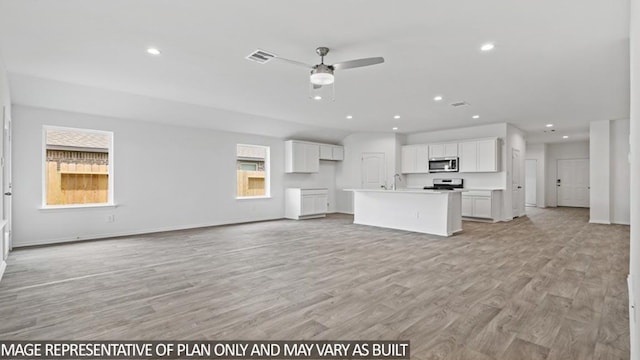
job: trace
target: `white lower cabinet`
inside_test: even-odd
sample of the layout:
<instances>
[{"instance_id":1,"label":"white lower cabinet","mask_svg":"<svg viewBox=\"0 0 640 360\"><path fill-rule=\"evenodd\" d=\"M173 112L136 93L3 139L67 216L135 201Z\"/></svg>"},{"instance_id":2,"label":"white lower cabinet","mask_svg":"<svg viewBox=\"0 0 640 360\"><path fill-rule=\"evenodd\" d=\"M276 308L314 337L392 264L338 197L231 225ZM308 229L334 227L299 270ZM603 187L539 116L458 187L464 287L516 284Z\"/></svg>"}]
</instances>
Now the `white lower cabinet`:
<instances>
[{"instance_id":1,"label":"white lower cabinet","mask_svg":"<svg viewBox=\"0 0 640 360\"><path fill-rule=\"evenodd\" d=\"M328 189L312 189L288 188L285 192L285 217L291 219L296 219L294 220L322 217L326 216L328 208Z\"/></svg>"},{"instance_id":2,"label":"white lower cabinet","mask_svg":"<svg viewBox=\"0 0 640 360\"><path fill-rule=\"evenodd\" d=\"M500 208L501 190L475 190L473 191L469 191L462 194L462 217L500 220Z\"/></svg>"}]
</instances>

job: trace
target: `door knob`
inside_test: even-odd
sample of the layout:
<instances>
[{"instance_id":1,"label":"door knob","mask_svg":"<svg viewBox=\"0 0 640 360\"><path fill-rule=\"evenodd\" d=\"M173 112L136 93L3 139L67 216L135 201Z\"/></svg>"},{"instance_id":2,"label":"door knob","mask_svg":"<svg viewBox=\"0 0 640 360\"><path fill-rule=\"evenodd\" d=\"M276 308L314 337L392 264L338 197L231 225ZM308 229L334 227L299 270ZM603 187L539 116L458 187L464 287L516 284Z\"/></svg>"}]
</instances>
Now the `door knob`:
<instances>
[{"instance_id":1,"label":"door knob","mask_svg":"<svg viewBox=\"0 0 640 360\"><path fill-rule=\"evenodd\" d=\"M13 195L12 194L11 192L5 192L4 195L9 196Z\"/></svg>"}]
</instances>

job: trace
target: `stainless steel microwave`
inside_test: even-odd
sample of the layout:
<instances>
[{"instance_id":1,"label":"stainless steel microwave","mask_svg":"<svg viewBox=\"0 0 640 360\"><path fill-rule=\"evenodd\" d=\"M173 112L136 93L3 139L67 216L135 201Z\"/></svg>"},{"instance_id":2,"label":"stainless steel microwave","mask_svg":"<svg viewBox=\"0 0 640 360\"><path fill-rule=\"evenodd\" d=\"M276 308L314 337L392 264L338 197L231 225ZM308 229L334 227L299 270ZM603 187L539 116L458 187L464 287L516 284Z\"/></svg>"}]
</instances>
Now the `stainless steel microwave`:
<instances>
[{"instance_id":1,"label":"stainless steel microwave","mask_svg":"<svg viewBox=\"0 0 640 360\"><path fill-rule=\"evenodd\" d=\"M458 172L459 158L457 157L440 157L436 158L429 158L429 173L444 172Z\"/></svg>"}]
</instances>

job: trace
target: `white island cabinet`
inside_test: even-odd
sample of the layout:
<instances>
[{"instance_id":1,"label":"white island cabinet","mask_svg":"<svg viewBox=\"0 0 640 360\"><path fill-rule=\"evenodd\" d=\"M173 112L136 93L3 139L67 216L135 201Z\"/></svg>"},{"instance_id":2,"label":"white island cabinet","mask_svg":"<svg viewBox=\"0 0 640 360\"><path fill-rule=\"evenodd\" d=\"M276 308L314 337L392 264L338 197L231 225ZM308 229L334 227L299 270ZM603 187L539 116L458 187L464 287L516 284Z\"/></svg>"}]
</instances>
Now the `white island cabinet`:
<instances>
[{"instance_id":1,"label":"white island cabinet","mask_svg":"<svg viewBox=\"0 0 640 360\"><path fill-rule=\"evenodd\" d=\"M450 236L462 230L461 205L461 191L413 190L386 190L346 189L354 192L354 223L358 224L397 229L443 236Z\"/></svg>"},{"instance_id":2,"label":"white island cabinet","mask_svg":"<svg viewBox=\"0 0 640 360\"><path fill-rule=\"evenodd\" d=\"M297 220L322 217L325 217L328 209L328 189L314 189L288 188L285 192L285 218Z\"/></svg>"}]
</instances>

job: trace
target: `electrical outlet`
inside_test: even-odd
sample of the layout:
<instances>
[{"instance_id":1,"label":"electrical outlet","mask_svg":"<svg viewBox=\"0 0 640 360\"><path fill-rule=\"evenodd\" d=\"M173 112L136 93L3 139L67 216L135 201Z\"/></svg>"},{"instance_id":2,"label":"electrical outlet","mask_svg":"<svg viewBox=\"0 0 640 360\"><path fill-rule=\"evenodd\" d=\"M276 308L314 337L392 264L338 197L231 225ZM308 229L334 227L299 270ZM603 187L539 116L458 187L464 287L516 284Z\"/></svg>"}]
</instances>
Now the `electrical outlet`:
<instances>
[{"instance_id":1,"label":"electrical outlet","mask_svg":"<svg viewBox=\"0 0 640 360\"><path fill-rule=\"evenodd\" d=\"M111 223L113 223L115 220L115 215L111 214L106 217L106 222Z\"/></svg>"}]
</instances>

